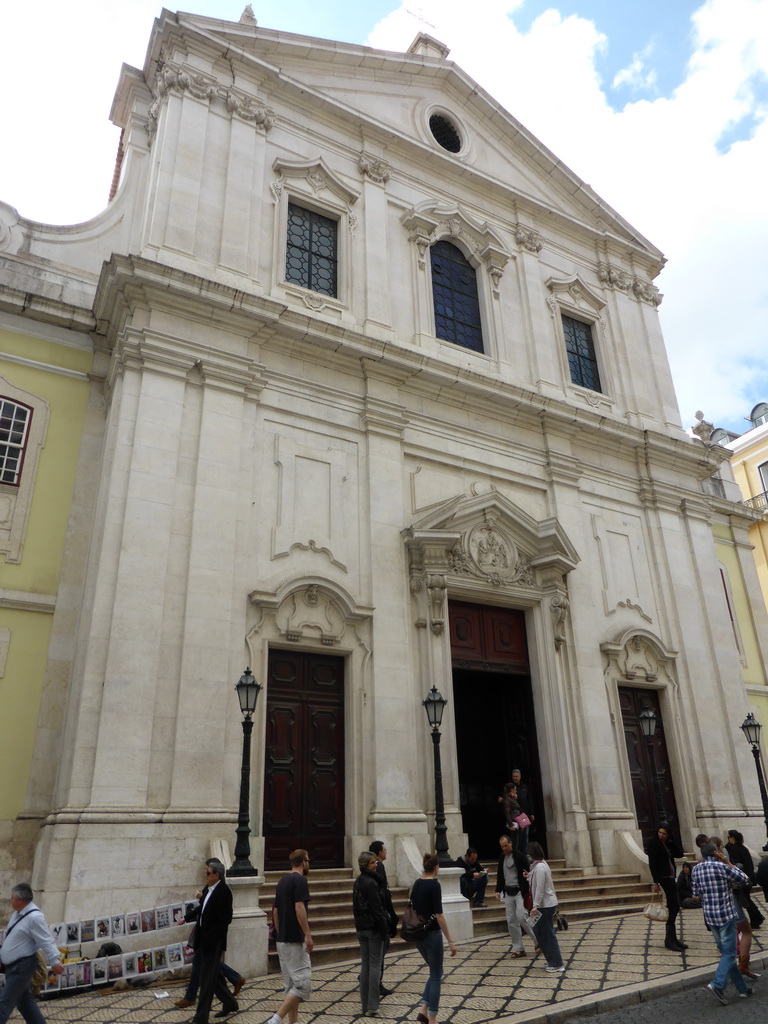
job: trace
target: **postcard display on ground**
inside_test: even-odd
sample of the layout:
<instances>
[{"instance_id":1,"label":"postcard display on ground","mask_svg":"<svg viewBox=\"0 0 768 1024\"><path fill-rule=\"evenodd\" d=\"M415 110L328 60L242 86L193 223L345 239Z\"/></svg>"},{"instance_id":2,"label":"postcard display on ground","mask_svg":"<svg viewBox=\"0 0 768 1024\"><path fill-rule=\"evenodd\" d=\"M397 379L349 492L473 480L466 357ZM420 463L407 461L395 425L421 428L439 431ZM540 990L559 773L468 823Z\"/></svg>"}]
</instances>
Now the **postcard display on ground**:
<instances>
[{"instance_id":1,"label":"postcard display on ground","mask_svg":"<svg viewBox=\"0 0 768 1024\"><path fill-rule=\"evenodd\" d=\"M64 974L50 975L41 992L46 993L95 985L112 983L119 979L178 969L192 962L194 952L188 942L184 941L110 955L79 958L75 961L64 963ZM91 918L82 921L58 923L49 926L54 941L66 961L71 947L79 947L88 943L98 943L100 947L108 943L120 944L126 940L146 935L186 925L185 914L197 906L195 901L117 915ZM6 933L0 930L0 945Z\"/></svg>"}]
</instances>

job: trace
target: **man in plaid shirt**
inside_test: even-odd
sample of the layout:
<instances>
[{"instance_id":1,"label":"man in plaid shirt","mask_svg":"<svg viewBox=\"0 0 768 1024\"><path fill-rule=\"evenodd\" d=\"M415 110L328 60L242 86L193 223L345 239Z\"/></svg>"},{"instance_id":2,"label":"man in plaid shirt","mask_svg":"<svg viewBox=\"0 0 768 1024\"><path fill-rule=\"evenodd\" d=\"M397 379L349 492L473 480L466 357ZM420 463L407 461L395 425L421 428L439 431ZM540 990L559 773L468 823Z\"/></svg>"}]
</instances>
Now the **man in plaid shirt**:
<instances>
[{"instance_id":1,"label":"man in plaid shirt","mask_svg":"<svg viewBox=\"0 0 768 1024\"><path fill-rule=\"evenodd\" d=\"M714 843L704 843L701 847L702 860L694 866L691 876L693 896L702 902L705 920L713 935L721 956L714 978L708 987L722 1004L726 1004L725 989L729 976L741 997L751 996L752 990L746 983L737 965L736 944L736 923L738 915L732 893L732 883L748 883L749 879L740 869L732 866L723 853L719 854Z\"/></svg>"}]
</instances>

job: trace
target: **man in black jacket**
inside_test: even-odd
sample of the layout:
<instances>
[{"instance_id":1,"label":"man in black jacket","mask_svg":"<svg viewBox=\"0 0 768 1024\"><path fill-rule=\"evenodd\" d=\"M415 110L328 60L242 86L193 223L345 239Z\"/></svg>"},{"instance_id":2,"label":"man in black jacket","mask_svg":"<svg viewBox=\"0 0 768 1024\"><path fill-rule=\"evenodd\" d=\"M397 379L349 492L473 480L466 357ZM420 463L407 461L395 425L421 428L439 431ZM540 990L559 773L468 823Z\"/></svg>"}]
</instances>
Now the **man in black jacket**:
<instances>
[{"instance_id":1,"label":"man in black jacket","mask_svg":"<svg viewBox=\"0 0 768 1024\"><path fill-rule=\"evenodd\" d=\"M201 958L199 996L197 1010L191 1020L194 1024L207 1024L214 994L222 1003L222 1010L216 1013L215 1017L223 1017L238 1010L238 1004L230 992L218 969L226 944L228 928L233 916L233 902L232 893L224 880L226 871L224 864L213 857L207 861L205 866L206 884L202 891L196 918L196 928L194 941L195 951Z\"/></svg>"},{"instance_id":2,"label":"man in black jacket","mask_svg":"<svg viewBox=\"0 0 768 1024\"><path fill-rule=\"evenodd\" d=\"M389 928L389 932L385 940L382 961L380 984L380 994L382 998L392 994L394 990L385 987L383 983L384 957L390 945L390 939L395 936L398 923L398 915L395 913L391 894L389 889L386 869L384 863L387 857L387 848L382 841L374 840L369 847L369 851L377 858L376 873L383 883L383 893Z\"/></svg>"},{"instance_id":3,"label":"man in black jacket","mask_svg":"<svg viewBox=\"0 0 768 1024\"><path fill-rule=\"evenodd\" d=\"M485 908L485 892L488 881L487 873L478 862L478 853L475 847L469 847L463 857L459 857L455 862L455 866L460 868L465 872L460 878L460 887L462 895L471 901L474 908Z\"/></svg>"}]
</instances>

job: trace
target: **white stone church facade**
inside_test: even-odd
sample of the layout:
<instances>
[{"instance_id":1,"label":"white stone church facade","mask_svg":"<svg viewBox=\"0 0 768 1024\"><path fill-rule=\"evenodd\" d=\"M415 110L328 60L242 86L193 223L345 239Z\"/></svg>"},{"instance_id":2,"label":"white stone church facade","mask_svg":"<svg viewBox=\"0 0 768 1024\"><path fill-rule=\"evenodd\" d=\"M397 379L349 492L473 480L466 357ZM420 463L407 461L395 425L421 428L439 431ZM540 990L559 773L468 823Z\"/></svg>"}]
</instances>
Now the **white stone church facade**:
<instances>
[{"instance_id":1,"label":"white stone church facade","mask_svg":"<svg viewBox=\"0 0 768 1024\"><path fill-rule=\"evenodd\" d=\"M404 55L164 11L155 25L143 70L124 67L111 117L123 130L118 191L103 214L84 225L56 229L23 221L4 205L0 281L8 314L45 320L76 309L98 354L69 541L70 583L60 592L26 814L40 821L33 880L64 919L110 902L119 911L141 889L149 906L195 884L210 840L234 841L242 731L234 686L247 664L264 686L255 714L251 815L253 863L280 866L292 844L308 846L315 864L352 863L373 837L387 840L394 874L432 842L434 798L430 733L421 703L434 684L447 699L440 749L452 855L498 831L497 795L512 767L522 767L534 793L540 832L550 854L599 871L631 863L656 810L635 718L647 706L659 716L656 757L666 805L688 848L695 833L738 824L754 844L759 840L759 801L752 762L738 727L752 703L744 684L745 657L763 678L768 638L739 506L701 490L724 457L682 431L658 320L660 253L448 59L446 48L423 34ZM726 608L712 522L735 551L742 577L728 582L756 606L741 643ZM37 297L14 308L15 293Z\"/></svg>"}]
</instances>

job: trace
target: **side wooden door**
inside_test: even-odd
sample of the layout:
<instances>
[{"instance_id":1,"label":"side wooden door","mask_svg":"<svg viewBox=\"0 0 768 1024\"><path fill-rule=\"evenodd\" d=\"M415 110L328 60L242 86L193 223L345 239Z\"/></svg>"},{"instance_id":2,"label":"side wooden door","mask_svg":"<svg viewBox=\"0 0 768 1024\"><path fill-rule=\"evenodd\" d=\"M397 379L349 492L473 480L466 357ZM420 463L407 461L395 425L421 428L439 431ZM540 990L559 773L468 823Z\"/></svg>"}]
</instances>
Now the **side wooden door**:
<instances>
[{"instance_id":1,"label":"side wooden door","mask_svg":"<svg viewBox=\"0 0 768 1024\"><path fill-rule=\"evenodd\" d=\"M629 687L619 687L619 698L638 825L646 840L655 834L658 824L665 820L679 837L679 825L670 765L658 695L656 691ZM656 713L657 722L655 734L652 740L653 754L657 772L662 805L658 808L653 775L653 767L647 739L642 734L639 715L647 705Z\"/></svg>"},{"instance_id":2,"label":"side wooden door","mask_svg":"<svg viewBox=\"0 0 768 1024\"><path fill-rule=\"evenodd\" d=\"M344 820L344 662L342 658L301 652L271 650L268 677L264 807L265 869L286 868L289 852L298 848L308 849L313 865L320 867L342 866L343 862Z\"/></svg>"}]
</instances>

